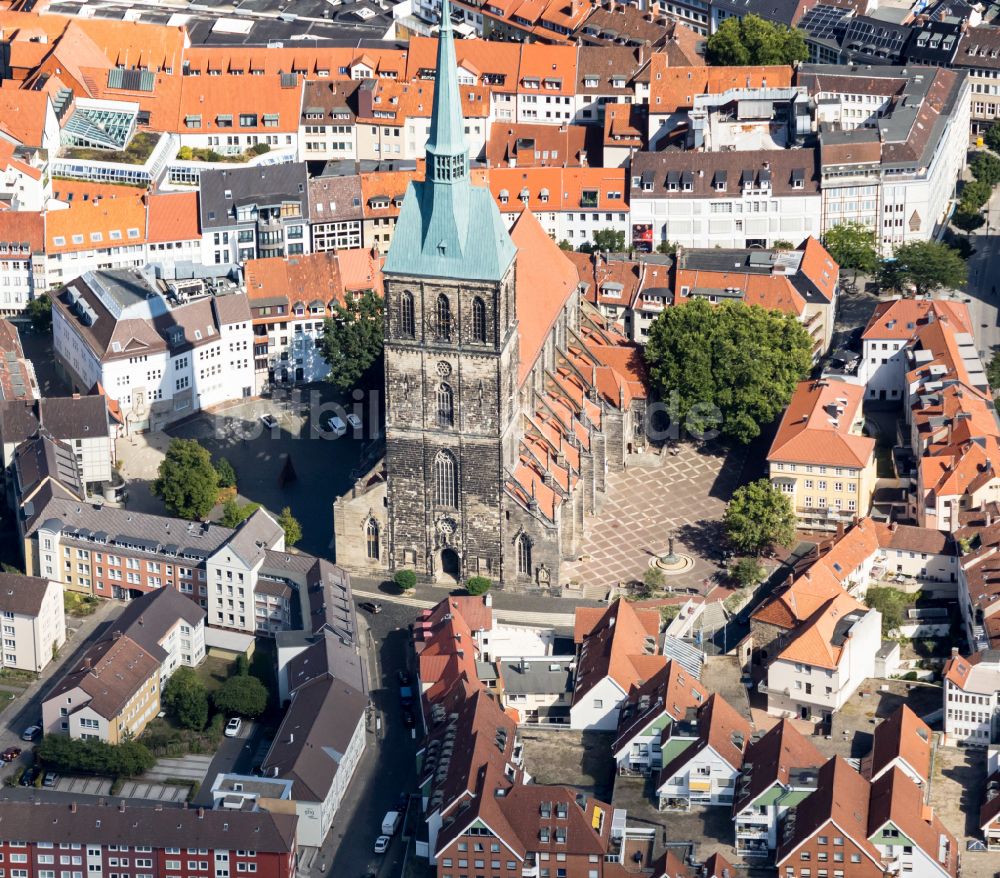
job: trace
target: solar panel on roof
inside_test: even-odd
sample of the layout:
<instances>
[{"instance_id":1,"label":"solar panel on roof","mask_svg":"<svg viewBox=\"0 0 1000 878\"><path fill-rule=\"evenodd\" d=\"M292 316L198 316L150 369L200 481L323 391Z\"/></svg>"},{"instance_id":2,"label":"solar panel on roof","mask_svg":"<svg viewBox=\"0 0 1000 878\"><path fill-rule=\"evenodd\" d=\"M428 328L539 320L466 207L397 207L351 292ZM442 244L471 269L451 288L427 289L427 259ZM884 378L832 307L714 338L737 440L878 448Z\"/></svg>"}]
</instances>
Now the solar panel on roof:
<instances>
[{"instance_id":1,"label":"solar panel on roof","mask_svg":"<svg viewBox=\"0 0 1000 878\"><path fill-rule=\"evenodd\" d=\"M151 93L154 88L155 76L151 71L131 69L114 68L108 71L108 88Z\"/></svg>"}]
</instances>

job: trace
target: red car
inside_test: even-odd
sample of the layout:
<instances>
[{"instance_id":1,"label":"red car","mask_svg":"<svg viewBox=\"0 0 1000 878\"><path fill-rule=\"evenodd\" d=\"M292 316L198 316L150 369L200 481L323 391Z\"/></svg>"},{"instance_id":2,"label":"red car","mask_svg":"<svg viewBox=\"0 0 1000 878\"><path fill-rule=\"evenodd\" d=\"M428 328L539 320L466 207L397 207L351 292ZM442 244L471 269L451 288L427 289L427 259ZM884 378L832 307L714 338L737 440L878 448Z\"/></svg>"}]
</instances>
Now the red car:
<instances>
[{"instance_id":1,"label":"red car","mask_svg":"<svg viewBox=\"0 0 1000 878\"><path fill-rule=\"evenodd\" d=\"M2 758L4 762L12 762L20 756L23 751L17 747L9 747L0 754L0 758Z\"/></svg>"}]
</instances>

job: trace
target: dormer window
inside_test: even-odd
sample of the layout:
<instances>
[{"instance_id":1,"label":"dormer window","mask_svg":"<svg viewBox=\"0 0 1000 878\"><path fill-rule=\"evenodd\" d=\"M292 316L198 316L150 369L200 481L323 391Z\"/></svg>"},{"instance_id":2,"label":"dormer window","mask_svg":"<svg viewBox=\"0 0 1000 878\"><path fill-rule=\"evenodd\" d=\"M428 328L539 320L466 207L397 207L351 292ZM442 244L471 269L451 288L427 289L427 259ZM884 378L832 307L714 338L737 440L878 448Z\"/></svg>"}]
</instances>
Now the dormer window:
<instances>
[{"instance_id":1,"label":"dormer window","mask_svg":"<svg viewBox=\"0 0 1000 878\"><path fill-rule=\"evenodd\" d=\"M498 199L501 204L506 205L509 199L509 194L508 190L504 189L499 192Z\"/></svg>"}]
</instances>

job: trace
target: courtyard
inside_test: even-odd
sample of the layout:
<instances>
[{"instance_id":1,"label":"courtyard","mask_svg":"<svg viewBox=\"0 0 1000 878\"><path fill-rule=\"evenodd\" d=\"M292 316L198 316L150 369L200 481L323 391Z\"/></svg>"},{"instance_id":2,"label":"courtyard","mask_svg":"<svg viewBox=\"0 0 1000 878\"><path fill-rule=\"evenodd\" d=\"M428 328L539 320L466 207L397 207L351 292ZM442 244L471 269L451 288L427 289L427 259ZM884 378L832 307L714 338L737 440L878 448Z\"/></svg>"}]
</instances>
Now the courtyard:
<instances>
[{"instance_id":1,"label":"courtyard","mask_svg":"<svg viewBox=\"0 0 1000 878\"><path fill-rule=\"evenodd\" d=\"M520 738L524 745L524 765L536 784L563 784L575 788L609 802L615 778L615 765L611 750L614 738L614 733L573 730L566 728L541 728L533 726L523 726L520 731Z\"/></svg>"},{"instance_id":2,"label":"courtyard","mask_svg":"<svg viewBox=\"0 0 1000 878\"><path fill-rule=\"evenodd\" d=\"M692 443L680 443L675 454L666 449L659 454L650 453L629 464L625 472L608 475L608 491L598 514L587 519L580 560L564 564L567 593L600 600L619 584L640 580L651 559L666 552L669 535L675 537L675 551L692 556L695 565L684 574L666 579L669 587L707 591L714 576L724 568L722 517L733 491L744 481L743 472L748 456L748 447L725 448L719 445L699 446Z\"/></svg>"},{"instance_id":3,"label":"courtyard","mask_svg":"<svg viewBox=\"0 0 1000 878\"><path fill-rule=\"evenodd\" d=\"M359 405L363 429L337 437L322 433L315 427L320 414L341 399L330 385L316 385L270 399L238 401L209 412L201 412L160 432L138 434L117 440L117 454L128 489L128 509L165 515L163 503L149 491L171 438L195 439L216 458L226 457L236 470L240 502L257 502L276 514L287 505L303 527L303 538L297 547L318 556L330 556L333 531L332 501L350 486L354 470L379 431L378 403ZM264 425L263 416L272 416L277 423L272 427ZM217 507L213 517L218 517L222 508Z\"/></svg>"}]
</instances>

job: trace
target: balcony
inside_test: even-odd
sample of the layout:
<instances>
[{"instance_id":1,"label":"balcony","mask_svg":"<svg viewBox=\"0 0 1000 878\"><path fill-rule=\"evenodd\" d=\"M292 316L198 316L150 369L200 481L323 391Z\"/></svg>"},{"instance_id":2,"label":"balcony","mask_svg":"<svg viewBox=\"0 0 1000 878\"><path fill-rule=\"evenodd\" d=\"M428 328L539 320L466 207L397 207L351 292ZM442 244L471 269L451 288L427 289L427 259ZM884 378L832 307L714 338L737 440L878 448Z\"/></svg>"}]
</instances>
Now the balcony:
<instances>
[{"instance_id":1,"label":"balcony","mask_svg":"<svg viewBox=\"0 0 1000 878\"><path fill-rule=\"evenodd\" d=\"M737 823L736 834L737 840L762 840L766 841L769 833L766 827L752 826L742 826Z\"/></svg>"}]
</instances>

